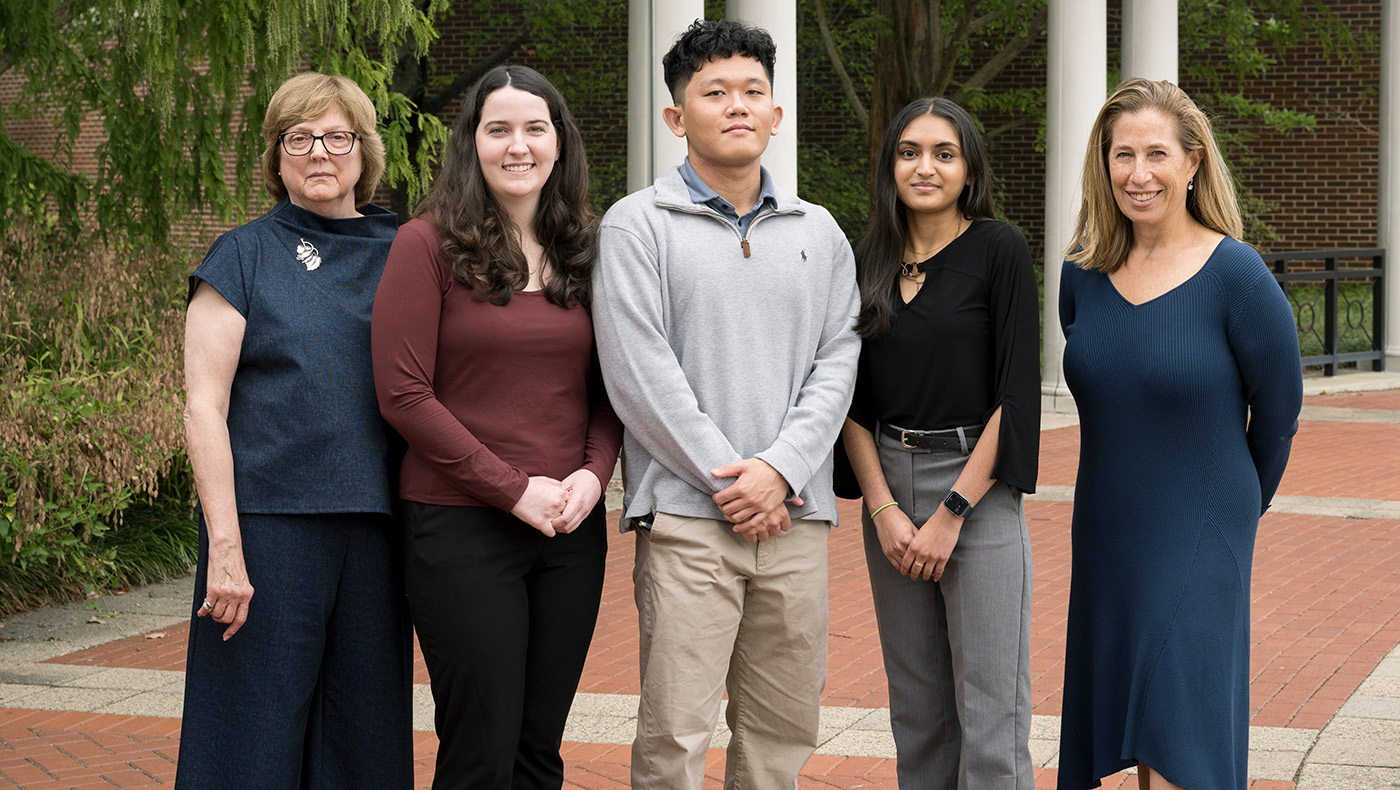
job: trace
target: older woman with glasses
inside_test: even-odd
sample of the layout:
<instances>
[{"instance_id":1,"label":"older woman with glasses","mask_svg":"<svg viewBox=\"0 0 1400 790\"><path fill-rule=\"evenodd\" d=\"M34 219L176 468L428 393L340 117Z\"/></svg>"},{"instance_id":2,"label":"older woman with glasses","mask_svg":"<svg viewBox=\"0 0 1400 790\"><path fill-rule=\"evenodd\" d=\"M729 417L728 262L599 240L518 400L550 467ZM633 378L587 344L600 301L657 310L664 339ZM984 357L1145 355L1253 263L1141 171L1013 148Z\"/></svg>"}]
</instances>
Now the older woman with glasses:
<instances>
[{"instance_id":1,"label":"older woman with glasses","mask_svg":"<svg viewBox=\"0 0 1400 790\"><path fill-rule=\"evenodd\" d=\"M411 634L403 590L398 531L391 517L390 435L377 407L370 357L370 308L397 226L395 215L368 202L384 169L384 147L375 129L375 109L361 89L347 78L308 73L291 78L274 93L263 126L265 187L279 201L267 214L220 237L190 279L185 351L187 444L199 494L200 550L193 601L177 784L189 788L408 788L412 781L411 706Z\"/></svg>"}]
</instances>

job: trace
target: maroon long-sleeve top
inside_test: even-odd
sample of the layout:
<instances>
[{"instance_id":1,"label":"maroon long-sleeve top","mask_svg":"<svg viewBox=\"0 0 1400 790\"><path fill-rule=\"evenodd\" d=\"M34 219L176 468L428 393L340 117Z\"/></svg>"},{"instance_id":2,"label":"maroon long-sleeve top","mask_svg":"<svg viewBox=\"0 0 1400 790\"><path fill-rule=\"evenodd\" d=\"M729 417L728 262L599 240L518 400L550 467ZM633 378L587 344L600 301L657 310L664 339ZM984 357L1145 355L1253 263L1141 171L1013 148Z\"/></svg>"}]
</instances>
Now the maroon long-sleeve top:
<instances>
[{"instance_id":1,"label":"maroon long-sleeve top","mask_svg":"<svg viewBox=\"0 0 1400 790\"><path fill-rule=\"evenodd\" d=\"M375 383L382 415L410 445L402 465L398 492L405 500L442 505L489 506L509 511L524 493L530 476L543 475L559 480L582 468L593 472L606 487L621 445L622 427L606 398L595 356L591 317L581 305L564 308L550 303L540 291L516 291L506 306L475 299L473 291L456 280L441 252L440 238L430 218L419 217L399 228L374 300L371 340Z\"/></svg>"}]
</instances>

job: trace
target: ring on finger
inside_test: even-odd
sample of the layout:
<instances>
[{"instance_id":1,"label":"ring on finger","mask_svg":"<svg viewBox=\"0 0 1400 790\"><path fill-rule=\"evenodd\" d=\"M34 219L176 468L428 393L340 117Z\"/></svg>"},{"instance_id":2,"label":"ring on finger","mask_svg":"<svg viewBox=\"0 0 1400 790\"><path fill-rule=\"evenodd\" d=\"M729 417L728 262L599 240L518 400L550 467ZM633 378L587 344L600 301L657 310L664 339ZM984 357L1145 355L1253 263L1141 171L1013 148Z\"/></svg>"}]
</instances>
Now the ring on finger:
<instances>
[{"instance_id":1,"label":"ring on finger","mask_svg":"<svg viewBox=\"0 0 1400 790\"><path fill-rule=\"evenodd\" d=\"M200 607L201 611L206 611L214 609L214 604L210 601L205 599Z\"/></svg>"}]
</instances>

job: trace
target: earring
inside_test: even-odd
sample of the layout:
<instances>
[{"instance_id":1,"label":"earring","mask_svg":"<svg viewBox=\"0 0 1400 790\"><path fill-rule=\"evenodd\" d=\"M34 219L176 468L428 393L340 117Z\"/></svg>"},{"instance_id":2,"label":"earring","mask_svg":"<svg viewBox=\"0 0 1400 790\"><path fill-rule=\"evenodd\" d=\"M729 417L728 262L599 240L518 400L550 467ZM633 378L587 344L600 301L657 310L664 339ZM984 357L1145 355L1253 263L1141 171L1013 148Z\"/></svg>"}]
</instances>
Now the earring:
<instances>
[{"instance_id":1,"label":"earring","mask_svg":"<svg viewBox=\"0 0 1400 790\"><path fill-rule=\"evenodd\" d=\"M1190 191L1194 190L1194 179L1193 179L1188 182L1188 191Z\"/></svg>"}]
</instances>

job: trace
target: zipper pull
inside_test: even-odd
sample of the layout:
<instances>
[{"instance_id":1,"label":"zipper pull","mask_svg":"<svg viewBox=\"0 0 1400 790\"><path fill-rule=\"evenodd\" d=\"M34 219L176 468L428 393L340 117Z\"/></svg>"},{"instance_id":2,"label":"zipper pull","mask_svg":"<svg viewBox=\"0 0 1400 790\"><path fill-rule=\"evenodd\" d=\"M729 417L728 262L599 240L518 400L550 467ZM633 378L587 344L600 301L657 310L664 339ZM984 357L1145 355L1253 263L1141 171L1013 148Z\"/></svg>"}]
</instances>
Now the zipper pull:
<instances>
[{"instance_id":1,"label":"zipper pull","mask_svg":"<svg viewBox=\"0 0 1400 790\"><path fill-rule=\"evenodd\" d=\"M751 253L749 241L745 238L741 238L741 245L745 259L751 257Z\"/></svg>"}]
</instances>

